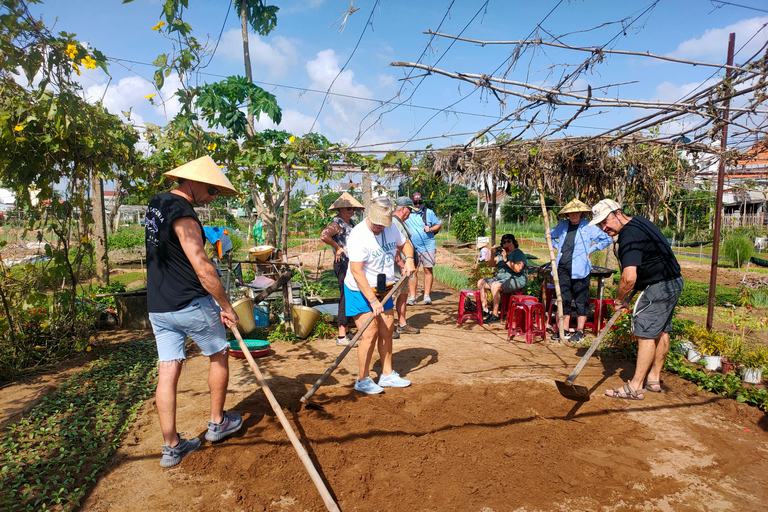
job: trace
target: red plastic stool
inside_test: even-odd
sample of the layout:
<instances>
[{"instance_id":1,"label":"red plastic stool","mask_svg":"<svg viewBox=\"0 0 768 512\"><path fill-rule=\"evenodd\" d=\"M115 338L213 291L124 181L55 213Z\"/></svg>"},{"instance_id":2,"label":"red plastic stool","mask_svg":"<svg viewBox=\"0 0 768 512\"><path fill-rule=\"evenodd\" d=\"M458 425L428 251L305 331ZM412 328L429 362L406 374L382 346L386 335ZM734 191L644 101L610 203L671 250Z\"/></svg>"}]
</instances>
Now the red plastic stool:
<instances>
[{"instance_id":1,"label":"red plastic stool","mask_svg":"<svg viewBox=\"0 0 768 512\"><path fill-rule=\"evenodd\" d=\"M508 341L514 336L520 334L525 334L526 338L526 344L532 344L534 336L541 336L544 340L546 337L546 329L544 323L544 308L542 304L538 302L528 301L516 302L511 314L514 315L514 320L508 331Z\"/></svg>"},{"instance_id":2,"label":"red plastic stool","mask_svg":"<svg viewBox=\"0 0 768 512\"><path fill-rule=\"evenodd\" d=\"M483 324L483 314L479 290L464 289L460 291L459 305L457 322L460 326L466 318L476 318L481 327ZM468 296L474 297L476 305L476 310L473 312L465 312L464 308L465 300Z\"/></svg>"},{"instance_id":3,"label":"red plastic stool","mask_svg":"<svg viewBox=\"0 0 768 512\"><path fill-rule=\"evenodd\" d=\"M522 292L516 292L510 295L506 310L513 311L515 302L523 302L527 301L534 302L539 302L537 297L529 295L522 294ZM506 318L505 328L509 329L514 322L514 315L510 314Z\"/></svg>"},{"instance_id":4,"label":"red plastic stool","mask_svg":"<svg viewBox=\"0 0 768 512\"><path fill-rule=\"evenodd\" d=\"M596 336L605 325L610 315L608 313L608 306L612 306L614 302L613 299L604 299L590 298L588 302L594 306L594 313L593 322L585 322L585 330L591 328Z\"/></svg>"}]
</instances>

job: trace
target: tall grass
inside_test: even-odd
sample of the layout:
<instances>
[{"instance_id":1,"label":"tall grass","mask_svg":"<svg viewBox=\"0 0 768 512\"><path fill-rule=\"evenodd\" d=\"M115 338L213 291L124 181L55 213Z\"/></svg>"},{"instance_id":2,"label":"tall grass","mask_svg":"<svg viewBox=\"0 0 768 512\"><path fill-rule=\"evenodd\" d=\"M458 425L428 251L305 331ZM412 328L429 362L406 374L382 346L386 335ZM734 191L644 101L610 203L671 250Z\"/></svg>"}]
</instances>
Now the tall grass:
<instances>
[{"instance_id":1,"label":"tall grass","mask_svg":"<svg viewBox=\"0 0 768 512\"><path fill-rule=\"evenodd\" d=\"M768 307L768 289L761 288L759 289L755 289L750 291L750 303L755 307Z\"/></svg>"},{"instance_id":2,"label":"tall grass","mask_svg":"<svg viewBox=\"0 0 768 512\"><path fill-rule=\"evenodd\" d=\"M466 273L448 266L436 265L433 269L434 277L439 281L457 290L459 290L467 288L469 275Z\"/></svg>"}]
</instances>

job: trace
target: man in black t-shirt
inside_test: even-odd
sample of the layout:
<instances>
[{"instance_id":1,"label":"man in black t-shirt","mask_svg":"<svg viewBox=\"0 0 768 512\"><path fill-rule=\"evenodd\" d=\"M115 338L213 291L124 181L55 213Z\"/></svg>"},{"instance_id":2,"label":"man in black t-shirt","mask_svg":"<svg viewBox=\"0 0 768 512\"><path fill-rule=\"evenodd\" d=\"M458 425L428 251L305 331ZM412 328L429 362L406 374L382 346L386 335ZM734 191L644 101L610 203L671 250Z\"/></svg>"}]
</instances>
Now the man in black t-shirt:
<instances>
[{"instance_id":1,"label":"man in black t-shirt","mask_svg":"<svg viewBox=\"0 0 768 512\"><path fill-rule=\"evenodd\" d=\"M158 194L150 201L145 218L148 311L156 340L159 360L156 402L164 441L160 463L161 467L170 467L180 463L182 458L197 449L201 443L198 438L181 439L176 430L176 392L183 362L186 358L185 341L189 336L210 360L209 379L211 412L206 440L218 441L235 432L243 425L239 414L224 411L228 382L228 345L224 324L237 324L238 317L227 297L216 269L204 250L205 233L193 207L209 204L219 195L237 195L233 186L212 159L206 155L168 172L164 175L179 182L178 188Z\"/></svg>"},{"instance_id":2,"label":"man in black t-shirt","mask_svg":"<svg viewBox=\"0 0 768 512\"><path fill-rule=\"evenodd\" d=\"M597 225L610 236L618 236L619 251L618 255L622 270L615 301L616 311L629 310L627 302L633 290L641 292L635 303L632 319L632 333L638 338L638 352L635 375L624 387L606 391L606 396L625 399L643 400L645 391L662 392L660 376L669 347L669 333L672 328L672 316L683 287L683 280L678 263L666 239L656 225L641 216L628 216L623 213L619 204L610 199L604 199L592 208L593 218L590 224Z\"/></svg>"}]
</instances>

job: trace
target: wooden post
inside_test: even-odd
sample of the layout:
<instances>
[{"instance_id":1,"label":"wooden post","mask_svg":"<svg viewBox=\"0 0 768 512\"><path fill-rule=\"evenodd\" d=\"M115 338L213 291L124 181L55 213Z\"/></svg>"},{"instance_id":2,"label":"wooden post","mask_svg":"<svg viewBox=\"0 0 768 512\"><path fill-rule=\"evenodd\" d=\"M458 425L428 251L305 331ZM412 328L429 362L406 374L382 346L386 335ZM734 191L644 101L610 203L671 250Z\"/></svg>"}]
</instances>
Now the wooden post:
<instances>
[{"instance_id":1,"label":"wooden post","mask_svg":"<svg viewBox=\"0 0 768 512\"><path fill-rule=\"evenodd\" d=\"M283 204L282 241L283 250L282 253L282 259L283 263L288 263L288 219L290 211L289 201L291 185L290 180L290 164L285 165L285 186ZM290 279L283 287L283 307L284 325L286 332L292 331L292 322L288 321L292 314L292 287Z\"/></svg>"},{"instance_id":2,"label":"wooden post","mask_svg":"<svg viewBox=\"0 0 768 512\"><path fill-rule=\"evenodd\" d=\"M714 236L711 266L709 295L706 324L706 328L711 331L713 326L714 304L716 288L720 238L721 220L721 214L723 206L723 195L725 164L725 153L727 149L727 143L729 112L730 100L726 99L724 103L725 107L723 114L723 124L721 140L721 152L718 170L718 174L714 229ZM732 66L733 60L735 41L735 33L729 35L727 66ZM731 76L733 67L728 67L726 73L726 80Z\"/></svg>"},{"instance_id":3,"label":"wooden post","mask_svg":"<svg viewBox=\"0 0 768 512\"><path fill-rule=\"evenodd\" d=\"M545 229L545 236L549 252L553 279L557 300L557 308L558 330L561 342L565 341L563 322L563 306L560 286L556 263L556 258L551 238L549 220L543 192L543 181L539 172L537 179L541 207ZM544 304L545 311L548 311L548 305Z\"/></svg>"}]
</instances>

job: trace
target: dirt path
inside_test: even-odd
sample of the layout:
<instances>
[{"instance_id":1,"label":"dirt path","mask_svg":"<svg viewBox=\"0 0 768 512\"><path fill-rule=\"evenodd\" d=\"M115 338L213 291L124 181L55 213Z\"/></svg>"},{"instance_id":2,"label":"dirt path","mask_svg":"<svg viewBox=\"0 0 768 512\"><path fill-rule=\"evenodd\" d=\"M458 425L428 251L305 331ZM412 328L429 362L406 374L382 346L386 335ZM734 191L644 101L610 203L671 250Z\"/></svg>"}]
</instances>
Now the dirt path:
<instances>
[{"instance_id":1,"label":"dirt path","mask_svg":"<svg viewBox=\"0 0 768 512\"><path fill-rule=\"evenodd\" d=\"M575 347L537 343L507 342L501 326L455 325L456 296L439 286L433 307L412 307L411 320L423 333L396 341L395 368L414 383L409 389L390 389L378 396L364 396L351 389L356 373L356 354L352 353L313 398L323 411L301 408L298 399L341 351L330 339L292 345L280 344L258 362L268 382L342 510L372 511L635 510L764 510L768 497L768 417L754 408L696 390L696 386L667 374L664 379L665 393L648 395L642 402L612 400L602 396L603 389L621 385L634 368L630 364L591 362L578 379L595 390L592 401L579 406L560 397L552 380L566 376L579 360ZM229 407L244 414L245 428L234 437L214 446L207 442L175 468L163 471L158 464L161 439L152 403L145 407L135 428L83 504L84 511L184 510L321 511L324 505L246 364L233 358ZM208 411L206 359L195 354L189 361L180 381L178 428L192 436L203 436Z\"/></svg>"}]
</instances>

